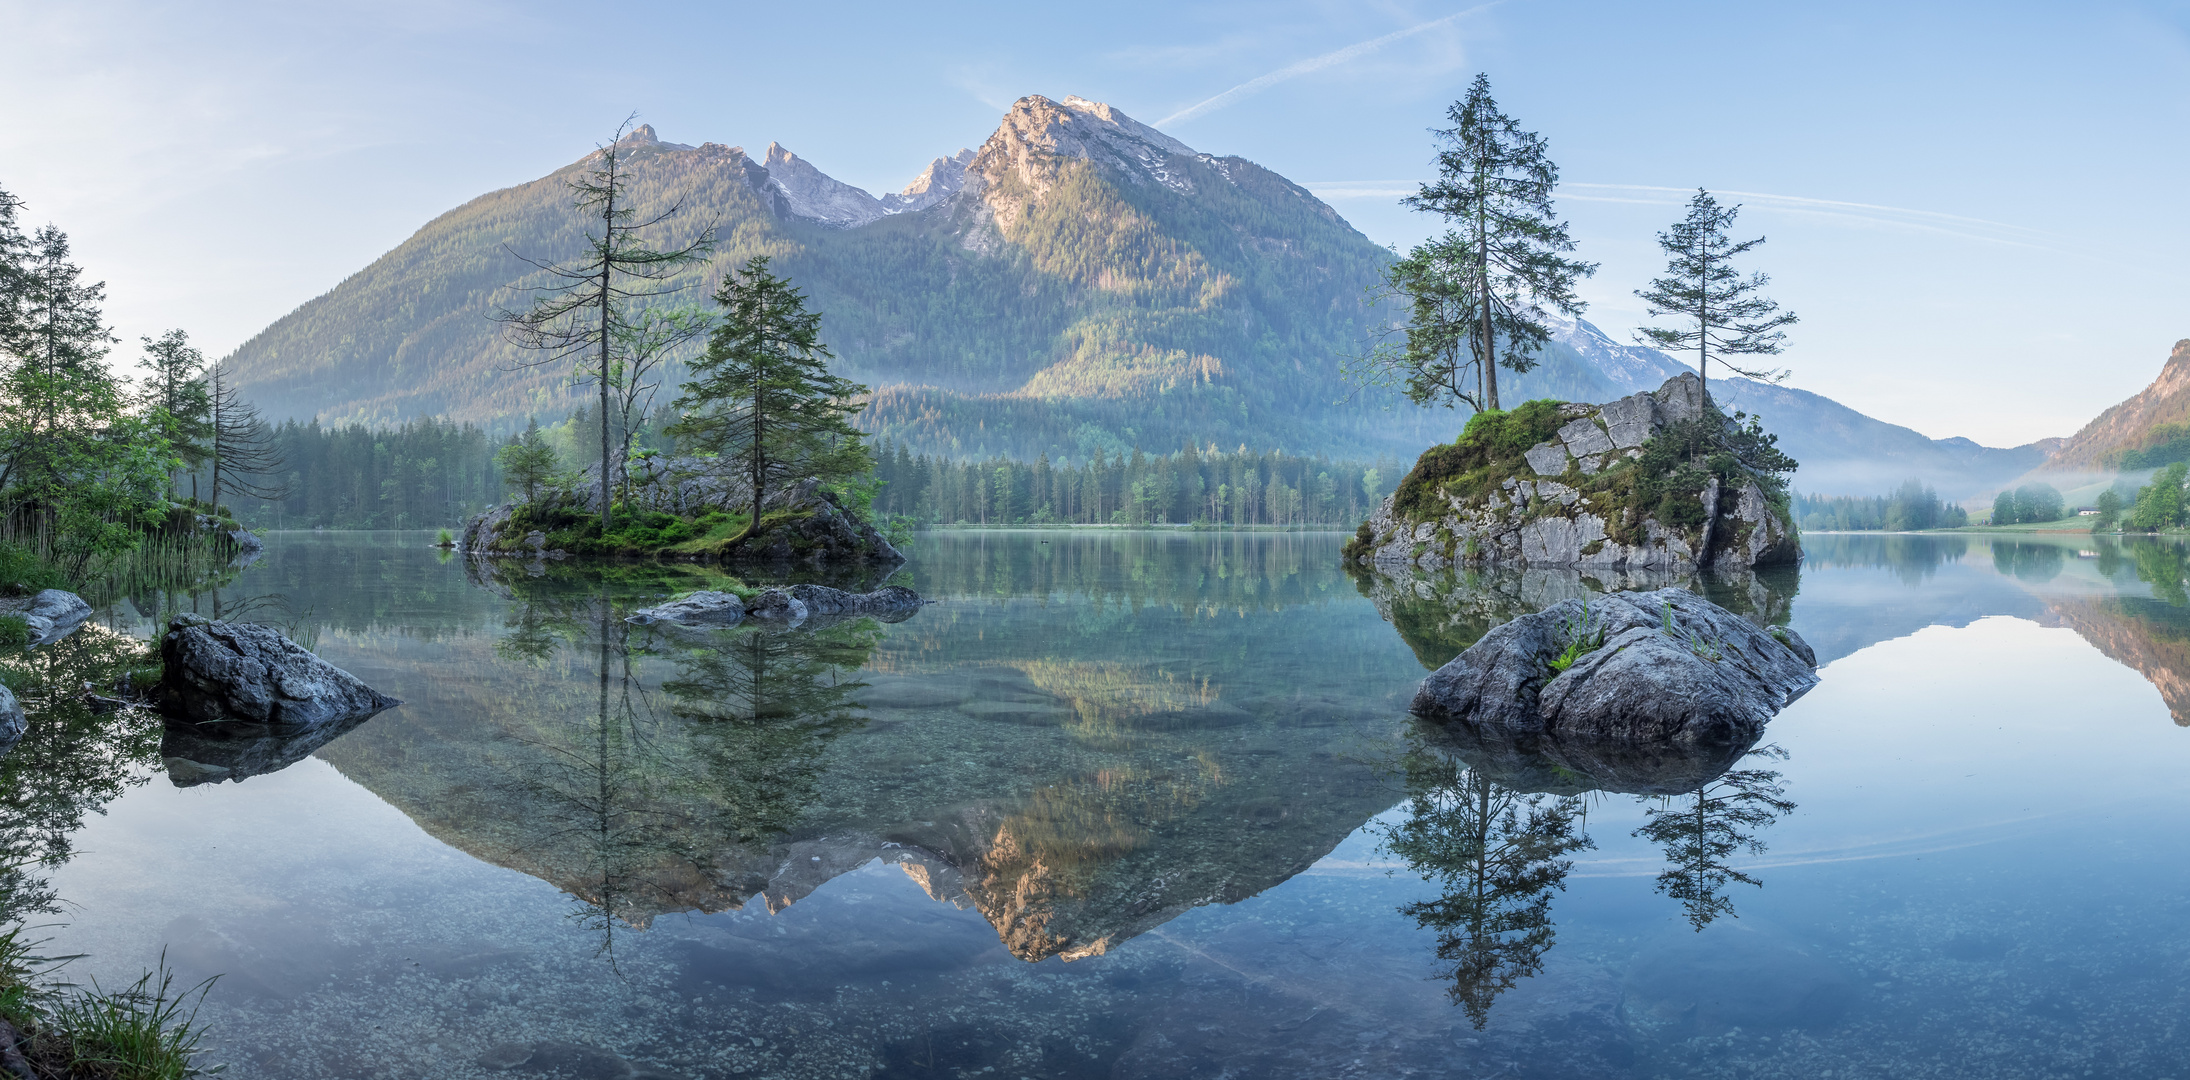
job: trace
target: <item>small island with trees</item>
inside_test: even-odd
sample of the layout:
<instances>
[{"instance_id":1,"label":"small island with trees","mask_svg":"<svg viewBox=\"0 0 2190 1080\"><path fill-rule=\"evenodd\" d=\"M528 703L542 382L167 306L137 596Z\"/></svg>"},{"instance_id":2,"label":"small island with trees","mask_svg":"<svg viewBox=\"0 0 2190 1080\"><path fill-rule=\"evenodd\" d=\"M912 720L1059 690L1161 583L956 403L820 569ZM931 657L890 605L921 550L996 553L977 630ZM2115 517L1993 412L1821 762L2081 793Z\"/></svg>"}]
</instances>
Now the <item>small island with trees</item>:
<instances>
[{"instance_id":1,"label":"small island with trees","mask_svg":"<svg viewBox=\"0 0 2190 1080\"><path fill-rule=\"evenodd\" d=\"M872 522L874 459L853 420L867 388L829 372L830 350L820 341L821 312L809 310L803 292L770 270L768 256L754 256L721 281L713 296L718 311L656 302L688 287L677 275L703 263L715 245L712 225L682 244L656 248L640 237L678 212L675 207L641 221L627 196L620 131L572 185L577 209L595 220L583 258L563 264L525 260L544 276L529 307L499 313L513 342L547 364L568 363L575 379L597 387L600 464L568 474L535 422L495 455L506 484L523 496L471 519L463 531L462 549L481 556L644 556L735 561L896 564L903 557ZM684 347L705 338L705 350L689 362L667 424L653 409L664 371ZM667 456L633 447L651 423L684 452Z\"/></svg>"}]
</instances>

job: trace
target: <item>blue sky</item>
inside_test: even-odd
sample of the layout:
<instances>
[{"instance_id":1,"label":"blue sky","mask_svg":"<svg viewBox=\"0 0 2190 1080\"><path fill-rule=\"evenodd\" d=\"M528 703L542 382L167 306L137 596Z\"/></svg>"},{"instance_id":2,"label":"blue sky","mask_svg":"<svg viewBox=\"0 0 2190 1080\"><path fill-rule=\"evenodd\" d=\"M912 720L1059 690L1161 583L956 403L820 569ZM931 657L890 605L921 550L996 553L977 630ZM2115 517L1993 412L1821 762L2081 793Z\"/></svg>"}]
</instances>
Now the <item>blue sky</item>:
<instances>
[{"instance_id":1,"label":"blue sky","mask_svg":"<svg viewBox=\"0 0 2190 1080\"><path fill-rule=\"evenodd\" d=\"M82 262L110 283L110 313L125 341L180 325L219 354L389 249L433 216L487 190L531 179L580 156L633 109L672 141L785 145L836 177L878 191L899 188L935 156L981 143L1011 100L1026 93L1103 99L1207 152L1243 155L1311 187L1378 243L1413 244L1432 224L1395 203L1429 168L1429 128L1480 69L1509 112L1548 138L1566 182L1560 206L1599 273L1584 289L1591 320L1624 339L1643 316L1631 293L1663 266L1653 240L1698 184L1745 204L1744 229L1770 238L1752 261L1801 319L1784 360L1796 384L1934 436L1965 435L1999 446L2065 433L2151 381L2175 339L2189 337L2190 3L1638 3L1519 0L1490 4L1309 2L920 5L432 3L0 3L12 47L0 74L0 183L73 236Z\"/></svg>"}]
</instances>

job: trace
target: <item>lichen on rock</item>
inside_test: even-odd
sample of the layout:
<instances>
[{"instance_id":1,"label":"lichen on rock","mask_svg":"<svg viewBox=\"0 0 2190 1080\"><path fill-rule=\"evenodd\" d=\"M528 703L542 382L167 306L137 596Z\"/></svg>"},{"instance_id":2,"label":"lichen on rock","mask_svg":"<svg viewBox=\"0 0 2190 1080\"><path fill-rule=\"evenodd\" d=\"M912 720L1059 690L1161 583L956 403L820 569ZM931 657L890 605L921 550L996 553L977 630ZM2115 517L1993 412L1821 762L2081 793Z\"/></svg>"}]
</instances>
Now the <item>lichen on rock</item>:
<instances>
[{"instance_id":1,"label":"lichen on rock","mask_svg":"<svg viewBox=\"0 0 2190 1080\"><path fill-rule=\"evenodd\" d=\"M1532 401L1508 413L1477 414L1459 440L1427 450L1397 489L1365 522L1345 551L1349 559L1376 565L1594 567L1636 570L1745 569L1800 560L1800 542L1785 498L1783 473L1794 467L1753 420L1745 427L1707 403L1697 377L1685 374L1652 391L1601 405Z\"/></svg>"}]
</instances>

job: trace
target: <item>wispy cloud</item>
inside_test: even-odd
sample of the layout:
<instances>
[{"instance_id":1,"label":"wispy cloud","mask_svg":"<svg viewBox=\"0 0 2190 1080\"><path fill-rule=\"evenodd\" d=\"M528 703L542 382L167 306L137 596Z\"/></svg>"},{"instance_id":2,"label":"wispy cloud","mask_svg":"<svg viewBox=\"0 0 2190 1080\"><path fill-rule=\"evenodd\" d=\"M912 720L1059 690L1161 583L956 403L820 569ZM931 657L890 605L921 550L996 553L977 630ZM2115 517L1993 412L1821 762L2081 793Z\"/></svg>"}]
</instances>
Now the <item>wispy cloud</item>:
<instances>
[{"instance_id":1,"label":"wispy cloud","mask_svg":"<svg viewBox=\"0 0 2190 1080\"><path fill-rule=\"evenodd\" d=\"M1488 3L1303 60L1242 83L1157 121L1156 126L1161 127L1194 119L1253 95L1273 85L1307 74L1344 64L1396 42L1452 23L1495 6L1504 0L1493 0Z\"/></svg>"},{"instance_id":2,"label":"wispy cloud","mask_svg":"<svg viewBox=\"0 0 2190 1080\"><path fill-rule=\"evenodd\" d=\"M1868 203L1759 192L1713 189L1713 194L1742 201L1748 207L1778 213L1937 234L1996 244L2052 250L2058 238L2042 230L1962 215ZM1695 189L1645 185L1572 182L1560 185L1559 198L1578 201L1662 205L1679 205L1692 196Z\"/></svg>"},{"instance_id":3,"label":"wispy cloud","mask_svg":"<svg viewBox=\"0 0 2190 1080\"><path fill-rule=\"evenodd\" d=\"M2047 250L2061 250L2061 238L2045 231L1981 218L1886 205L1759 192L1713 189L1713 194L1741 202L1745 209L1832 221L1840 224L1931 233L1987 243ZM1649 185L1564 182L1556 193L1561 200L1607 204L1680 206L1693 196L1695 189ZM1416 193L1422 179L1390 179L1386 180L1342 180L1306 182L1302 185L1324 200L1384 198L1395 199Z\"/></svg>"}]
</instances>

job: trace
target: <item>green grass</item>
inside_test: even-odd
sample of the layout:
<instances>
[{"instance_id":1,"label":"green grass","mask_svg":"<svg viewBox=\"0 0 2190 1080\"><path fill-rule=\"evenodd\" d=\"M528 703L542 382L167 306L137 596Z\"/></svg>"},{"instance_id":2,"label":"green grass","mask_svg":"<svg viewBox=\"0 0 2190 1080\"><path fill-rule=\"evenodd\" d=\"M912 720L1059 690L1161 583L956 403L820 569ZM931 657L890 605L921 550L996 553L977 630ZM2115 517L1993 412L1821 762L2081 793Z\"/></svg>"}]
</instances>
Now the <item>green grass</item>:
<instances>
[{"instance_id":1,"label":"green grass","mask_svg":"<svg viewBox=\"0 0 2190 1080\"><path fill-rule=\"evenodd\" d=\"M210 1073L194 1065L205 1030L196 1023L197 1008L213 980L180 989L164 960L133 983L116 990L50 981L53 970L73 957L53 958L38 956L22 925L0 932L0 1016L28 1037L23 1054L45 1080L181 1080Z\"/></svg>"},{"instance_id":2,"label":"green grass","mask_svg":"<svg viewBox=\"0 0 2190 1080\"><path fill-rule=\"evenodd\" d=\"M0 615L0 649L13 650L28 649L31 639L29 624L24 617L17 615Z\"/></svg>"},{"instance_id":3,"label":"green grass","mask_svg":"<svg viewBox=\"0 0 2190 1080\"><path fill-rule=\"evenodd\" d=\"M2075 531L2088 533L2095 519L2091 517L2069 516L2052 521L2006 525L1975 524L1952 529L1924 530L1935 532L2050 532Z\"/></svg>"}]
</instances>

